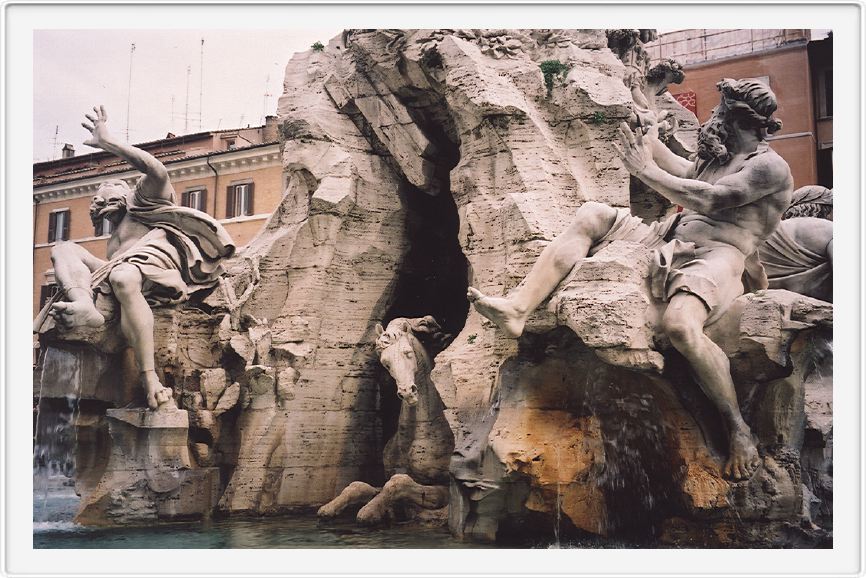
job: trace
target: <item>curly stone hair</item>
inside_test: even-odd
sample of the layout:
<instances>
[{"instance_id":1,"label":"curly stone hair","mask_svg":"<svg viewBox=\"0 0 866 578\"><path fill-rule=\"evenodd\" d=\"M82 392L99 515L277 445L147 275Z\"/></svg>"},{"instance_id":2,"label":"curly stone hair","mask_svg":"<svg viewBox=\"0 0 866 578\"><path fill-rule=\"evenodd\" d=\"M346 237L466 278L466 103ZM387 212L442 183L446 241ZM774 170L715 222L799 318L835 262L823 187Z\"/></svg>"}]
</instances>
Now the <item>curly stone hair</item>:
<instances>
[{"instance_id":1,"label":"curly stone hair","mask_svg":"<svg viewBox=\"0 0 866 578\"><path fill-rule=\"evenodd\" d=\"M727 110L733 117L754 127L766 129L767 133L772 134L782 129L782 122L771 115L777 110L777 100L775 95L768 85L755 79L734 80L726 77L716 85L721 94L721 100Z\"/></svg>"},{"instance_id":2,"label":"curly stone hair","mask_svg":"<svg viewBox=\"0 0 866 578\"><path fill-rule=\"evenodd\" d=\"M682 65L673 59L668 58L662 60L652 68L648 72L646 76L648 82L657 82L663 79L666 75L670 74L672 79L673 84L680 84L685 78Z\"/></svg>"}]
</instances>

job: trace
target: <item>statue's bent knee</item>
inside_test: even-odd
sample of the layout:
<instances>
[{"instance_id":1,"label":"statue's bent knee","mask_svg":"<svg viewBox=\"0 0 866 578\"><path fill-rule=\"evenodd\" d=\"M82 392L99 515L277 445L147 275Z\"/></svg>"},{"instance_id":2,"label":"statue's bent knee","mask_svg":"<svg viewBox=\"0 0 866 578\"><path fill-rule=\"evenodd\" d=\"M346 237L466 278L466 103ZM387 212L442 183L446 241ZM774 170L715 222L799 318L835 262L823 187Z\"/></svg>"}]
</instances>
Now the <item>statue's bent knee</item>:
<instances>
[{"instance_id":1,"label":"statue's bent knee","mask_svg":"<svg viewBox=\"0 0 866 578\"><path fill-rule=\"evenodd\" d=\"M667 310L663 316L661 326L662 330L676 348L688 347L696 342L702 334L702 328L681 311L677 311Z\"/></svg>"},{"instance_id":2,"label":"statue's bent knee","mask_svg":"<svg viewBox=\"0 0 866 578\"><path fill-rule=\"evenodd\" d=\"M139 271L136 267L131 265L122 264L115 267L109 274L109 280L115 292L119 292L140 291L141 287L141 275Z\"/></svg>"}]
</instances>

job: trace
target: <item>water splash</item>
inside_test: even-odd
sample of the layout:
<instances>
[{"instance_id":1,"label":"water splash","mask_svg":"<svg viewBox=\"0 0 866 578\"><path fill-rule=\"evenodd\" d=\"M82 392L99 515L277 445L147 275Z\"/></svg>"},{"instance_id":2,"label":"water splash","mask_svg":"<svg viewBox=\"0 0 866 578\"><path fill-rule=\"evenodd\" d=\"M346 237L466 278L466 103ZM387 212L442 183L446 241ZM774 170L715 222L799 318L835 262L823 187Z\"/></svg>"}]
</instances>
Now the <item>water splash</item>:
<instances>
[{"instance_id":1,"label":"water splash","mask_svg":"<svg viewBox=\"0 0 866 578\"><path fill-rule=\"evenodd\" d=\"M78 442L77 420L80 414L81 378L80 362L74 354L49 347L41 356L40 388L37 400L33 444L34 523L60 522L58 517L71 519L72 511L67 507L58 509L55 497L64 495L63 505L68 506L67 494L76 470L76 457ZM44 397L46 380L58 381L66 391L71 391L65 397L57 398ZM52 383L51 389L58 390L62 387Z\"/></svg>"}]
</instances>

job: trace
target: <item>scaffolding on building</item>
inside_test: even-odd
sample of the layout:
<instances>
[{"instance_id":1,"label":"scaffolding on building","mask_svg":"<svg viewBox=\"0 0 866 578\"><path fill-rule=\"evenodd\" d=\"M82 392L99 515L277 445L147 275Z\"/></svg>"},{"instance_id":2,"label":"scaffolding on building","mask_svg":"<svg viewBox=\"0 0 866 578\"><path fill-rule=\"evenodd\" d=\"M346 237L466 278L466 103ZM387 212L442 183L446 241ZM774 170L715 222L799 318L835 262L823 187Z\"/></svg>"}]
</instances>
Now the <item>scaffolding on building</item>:
<instances>
[{"instance_id":1,"label":"scaffolding on building","mask_svg":"<svg viewBox=\"0 0 866 578\"><path fill-rule=\"evenodd\" d=\"M810 38L810 29L688 29L661 34L657 40L647 44L645 48L653 62L670 58L684 65L694 64L769 50L791 44L808 42Z\"/></svg>"}]
</instances>

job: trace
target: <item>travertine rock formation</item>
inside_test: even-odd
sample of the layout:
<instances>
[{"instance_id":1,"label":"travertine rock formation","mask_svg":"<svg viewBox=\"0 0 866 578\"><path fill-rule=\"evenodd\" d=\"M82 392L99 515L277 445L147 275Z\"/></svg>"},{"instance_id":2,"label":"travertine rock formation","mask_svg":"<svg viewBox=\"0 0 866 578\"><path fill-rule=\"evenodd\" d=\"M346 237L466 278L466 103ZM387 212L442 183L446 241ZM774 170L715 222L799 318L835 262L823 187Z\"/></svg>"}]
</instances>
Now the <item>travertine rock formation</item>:
<instances>
[{"instance_id":1,"label":"travertine rock formation","mask_svg":"<svg viewBox=\"0 0 866 578\"><path fill-rule=\"evenodd\" d=\"M384 483L383 446L396 429L399 399L374 350L375 323L432 314L455 341L436 358L432 375L457 451L450 467L450 524L454 533L478 540L505 539L520 525L545 533L662 539L681 544L765 544L804 539L799 526L805 511L826 529L833 489L829 466L832 438L827 375L806 368L828 363L807 359L824 337L832 312L828 305L782 291L747 296L718 324L720 340L731 357L745 415L762 441L764 468L750 481L732 485L720 478L720 424L682 363L654 333L656 314L645 287L646 251L640 247L617 242L587 261L532 319L522 340L506 339L466 304L467 284L498 296L513 288L586 199L626 208L634 199L647 219L668 210L633 188L612 147L618 124L632 116L634 105L623 62L609 48L604 30L351 30L330 41L324 50L296 54L289 62L279 106L286 188L282 202L260 234L230 262L220 287L180 308L157 313L157 368L188 414L189 471L220 469L216 508L225 513L274 513L321 507L356 479L377 487ZM68 393L50 361L81 351L99 364L79 381L87 400L78 428L93 440L79 451L79 485L86 496L113 470L105 406L122 407L131 397L121 373L134 371L111 323L98 334L45 334L43 392ZM565 71L551 76L549 94L540 63L557 60ZM183 516L208 514L209 505L200 502Z\"/></svg>"}]
</instances>

